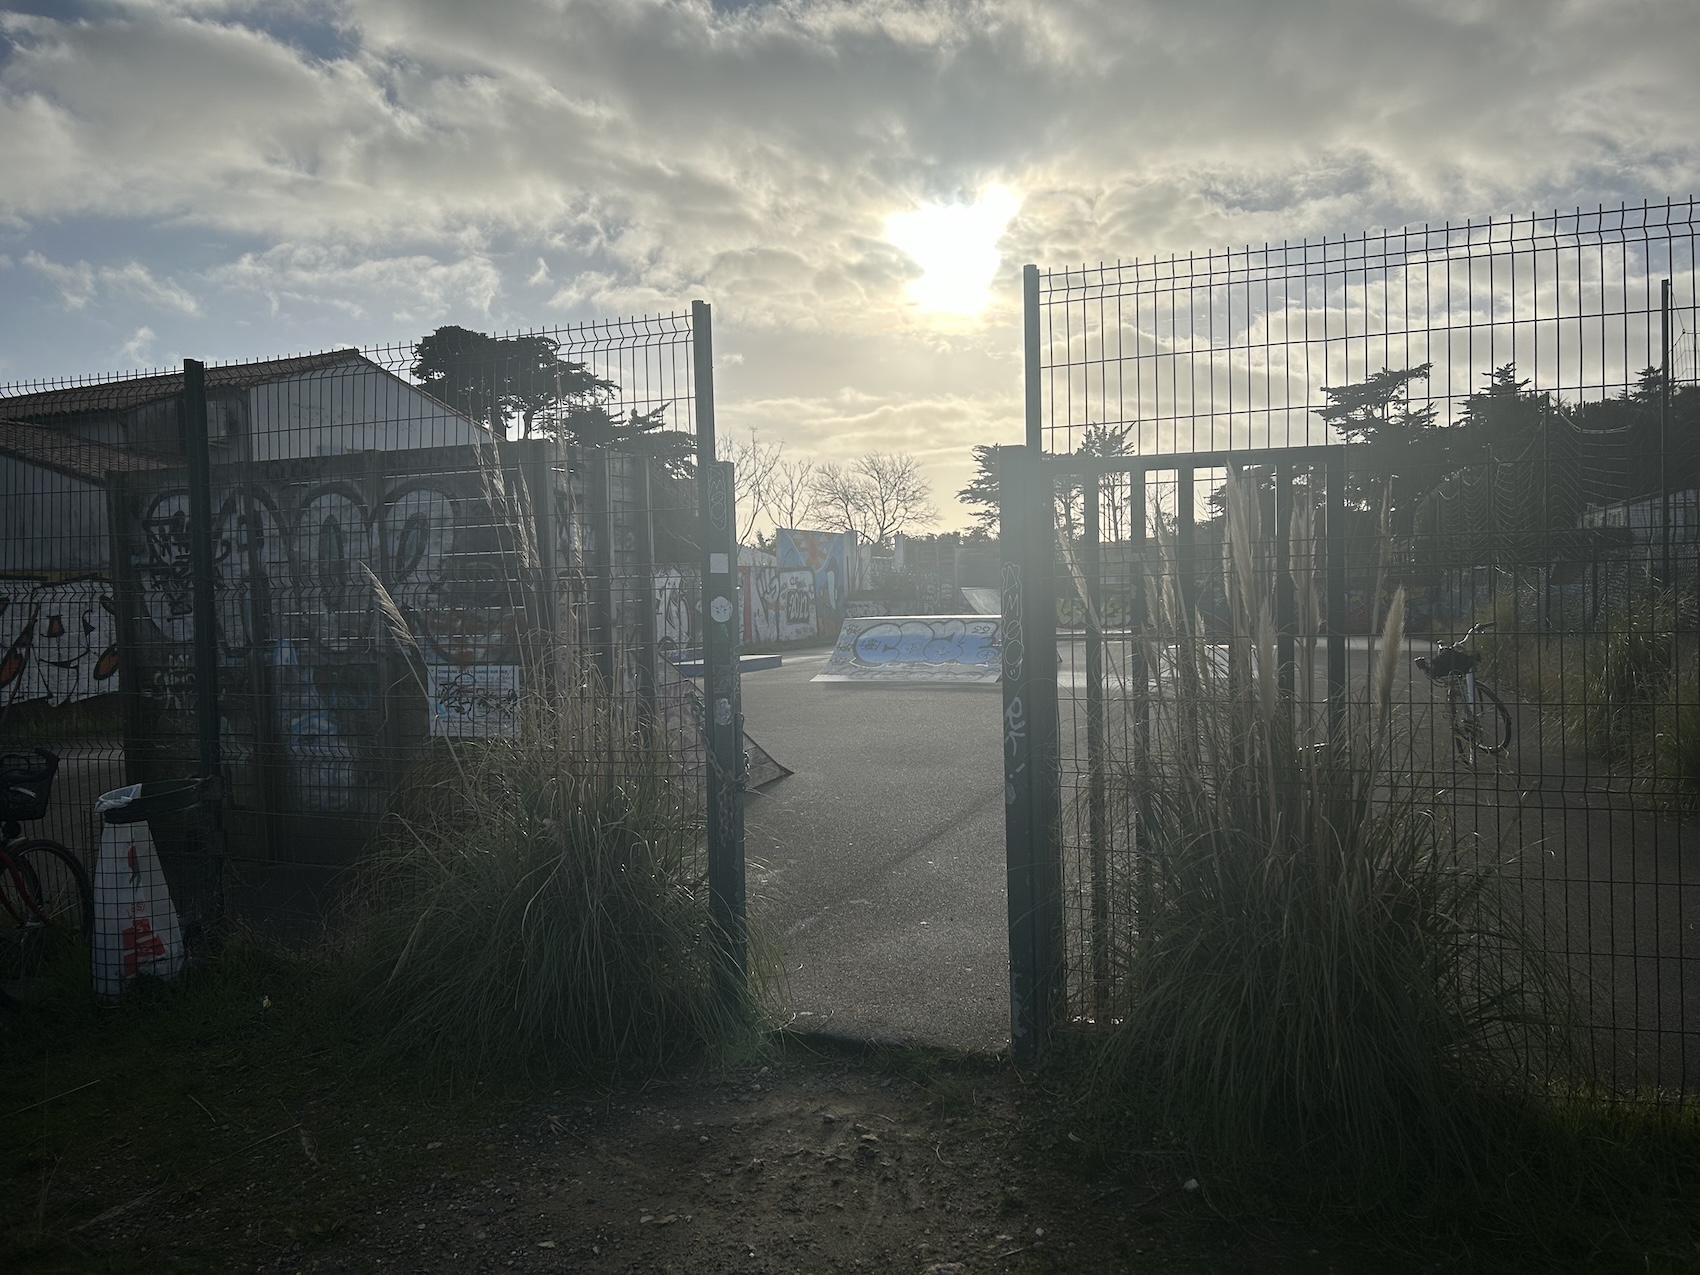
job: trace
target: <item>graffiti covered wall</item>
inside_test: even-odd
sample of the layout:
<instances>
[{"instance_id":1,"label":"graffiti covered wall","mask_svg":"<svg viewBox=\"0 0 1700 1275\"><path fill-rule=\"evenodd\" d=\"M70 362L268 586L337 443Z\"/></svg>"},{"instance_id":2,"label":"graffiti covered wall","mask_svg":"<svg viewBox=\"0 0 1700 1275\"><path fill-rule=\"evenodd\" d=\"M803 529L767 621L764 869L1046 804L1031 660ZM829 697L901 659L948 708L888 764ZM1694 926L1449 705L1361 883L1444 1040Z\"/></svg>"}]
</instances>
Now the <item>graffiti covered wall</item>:
<instances>
[{"instance_id":1,"label":"graffiti covered wall","mask_svg":"<svg viewBox=\"0 0 1700 1275\"><path fill-rule=\"evenodd\" d=\"M744 547L739 550L739 577L743 614L742 639L743 643L769 643L779 640L780 618L780 584L777 557L759 550Z\"/></svg>"},{"instance_id":2,"label":"graffiti covered wall","mask_svg":"<svg viewBox=\"0 0 1700 1275\"><path fill-rule=\"evenodd\" d=\"M116 691L119 659L111 584L103 578L93 575L61 581L0 577L0 680L0 706L43 699L55 706Z\"/></svg>"},{"instance_id":3,"label":"graffiti covered wall","mask_svg":"<svg viewBox=\"0 0 1700 1275\"><path fill-rule=\"evenodd\" d=\"M831 533L780 528L776 532L776 554L780 572L808 571L812 576L814 598L813 611L814 631L803 636L813 636L817 633L835 635L844 618L847 599L853 586L852 572L858 560L853 532Z\"/></svg>"},{"instance_id":4,"label":"graffiti covered wall","mask_svg":"<svg viewBox=\"0 0 1700 1275\"><path fill-rule=\"evenodd\" d=\"M518 573L511 482L466 447L382 454L382 470L369 454L222 467L214 471L214 559L221 712L237 808L370 819L381 811L407 739L509 733L517 706L527 583ZM128 682L138 694L137 738L127 742L138 778L169 769L193 750L193 615L187 492L180 470L119 479L117 633Z\"/></svg>"}]
</instances>

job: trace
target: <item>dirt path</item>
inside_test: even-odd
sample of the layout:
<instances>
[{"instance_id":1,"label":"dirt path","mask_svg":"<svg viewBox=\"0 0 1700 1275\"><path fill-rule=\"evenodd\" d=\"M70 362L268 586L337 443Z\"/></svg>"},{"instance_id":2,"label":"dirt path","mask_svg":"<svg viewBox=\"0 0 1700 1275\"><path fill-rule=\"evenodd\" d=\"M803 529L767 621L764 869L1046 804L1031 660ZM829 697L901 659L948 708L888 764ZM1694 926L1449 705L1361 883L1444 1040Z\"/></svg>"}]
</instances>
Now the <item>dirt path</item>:
<instances>
[{"instance_id":1,"label":"dirt path","mask_svg":"<svg viewBox=\"0 0 1700 1275\"><path fill-rule=\"evenodd\" d=\"M1105 1169L1034 1081L991 1057L939 1061L913 1053L863 1058L794 1041L762 1062L714 1078L667 1082L612 1099L561 1095L516 1109L494 1123L438 1111L386 1128L344 1105L335 1121L309 1109L296 1127L239 1157L213 1180L159 1192L139 1206L76 1228L85 1266L53 1269L245 1270L323 1272L732 1272L897 1271L936 1275L988 1275L992 1272L1312 1272L1402 1269L1398 1260L1292 1230L1252 1235L1220 1221L1206 1192Z\"/></svg>"}]
</instances>

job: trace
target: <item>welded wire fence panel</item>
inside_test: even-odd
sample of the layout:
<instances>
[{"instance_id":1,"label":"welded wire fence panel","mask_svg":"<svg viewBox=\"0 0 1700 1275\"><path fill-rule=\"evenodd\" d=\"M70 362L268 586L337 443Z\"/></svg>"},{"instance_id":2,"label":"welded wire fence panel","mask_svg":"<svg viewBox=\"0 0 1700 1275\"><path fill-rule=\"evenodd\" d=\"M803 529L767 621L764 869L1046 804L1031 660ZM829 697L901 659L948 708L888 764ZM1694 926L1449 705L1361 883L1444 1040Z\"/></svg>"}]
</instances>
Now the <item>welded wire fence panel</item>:
<instances>
[{"instance_id":1,"label":"welded wire fence panel","mask_svg":"<svg viewBox=\"0 0 1700 1275\"><path fill-rule=\"evenodd\" d=\"M494 336L446 327L413 343L206 368L225 836L218 843L172 826L157 841L185 913L252 912L317 924L338 878L431 759L530 729L541 710L586 727L564 755L583 768L632 766L634 743L666 753L701 807L700 693L672 664L700 647L690 315L682 314ZM193 580L181 372L0 390L1 635L0 744L50 744L64 759L46 827L91 860L99 835L93 799L108 788L185 777L197 771Z\"/></svg>"},{"instance_id":2,"label":"welded wire fence panel","mask_svg":"<svg viewBox=\"0 0 1700 1275\"><path fill-rule=\"evenodd\" d=\"M1056 467L1062 773L1070 1009L1077 1019L1113 1018L1140 953L1142 914L1160 885L1149 803L1182 790L1175 767L1230 765L1198 751L1199 723L1184 688L1227 698L1267 650L1298 754L1346 737L1364 742L1376 801L1419 801L1475 864L1494 867L1506 913L1552 964L1584 1025L1584 1050L1595 1075L1622 1093L1687 1094L1700 1087L1700 875L1692 861L1700 846L1700 585L1700 391L1691 355L1696 327L1695 205L1685 204L1521 217L1040 274L1043 437ZM1256 531L1236 547L1225 505L1230 470L1256 499ZM1267 600L1267 617L1255 621L1234 575L1236 554ZM1405 630L1390 652L1379 637L1396 591L1404 590Z\"/></svg>"}]
</instances>

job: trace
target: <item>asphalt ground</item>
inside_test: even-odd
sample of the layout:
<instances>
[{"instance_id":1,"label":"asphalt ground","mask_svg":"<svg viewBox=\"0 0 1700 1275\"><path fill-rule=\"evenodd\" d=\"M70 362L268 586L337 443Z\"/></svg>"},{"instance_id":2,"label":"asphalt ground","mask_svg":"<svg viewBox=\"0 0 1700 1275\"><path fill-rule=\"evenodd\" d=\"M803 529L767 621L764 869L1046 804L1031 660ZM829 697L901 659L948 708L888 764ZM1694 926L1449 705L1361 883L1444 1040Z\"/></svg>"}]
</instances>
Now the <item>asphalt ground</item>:
<instances>
[{"instance_id":1,"label":"asphalt ground","mask_svg":"<svg viewBox=\"0 0 1700 1275\"><path fill-rule=\"evenodd\" d=\"M748 732L795 774L750 797L747 813L752 913L787 956L790 1009L797 1024L868 1040L905 1040L966 1048L1001 1048L1009 1042L999 693L994 689L811 683L827 653L786 655L784 666L743 679ZM1556 714L1504 695L1515 719L1513 746L1500 757L1455 754L1442 690L1414 673L1410 657L1430 650L1429 640L1415 637L1395 663L1395 763L1502 872L1526 922L1568 975L1581 1015L1593 1024L1601 1069L1620 1087L1700 1090L1700 826L1650 812L1645 796L1562 746ZM1059 676L1065 807L1083 789L1085 678L1081 644L1064 642ZM1065 883L1072 891L1070 957L1080 960L1085 914L1080 819L1065 812ZM1348 684L1362 697L1371 656L1366 639L1348 642ZM1322 693L1324 657L1317 650L1314 693Z\"/></svg>"},{"instance_id":2,"label":"asphalt ground","mask_svg":"<svg viewBox=\"0 0 1700 1275\"><path fill-rule=\"evenodd\" d=\"M786 956L790 1013L797 1026L866 1040L915 1042L970 1049L998 1049L1008 1046L1008 976L999 689L987 688L888 686L810 682L826 661L825 652L786 656L783 668L749 674L742 680L745 723L750 736L795 773L750 796L746 809L751 915Z\"/></svg>"}]
</instances>

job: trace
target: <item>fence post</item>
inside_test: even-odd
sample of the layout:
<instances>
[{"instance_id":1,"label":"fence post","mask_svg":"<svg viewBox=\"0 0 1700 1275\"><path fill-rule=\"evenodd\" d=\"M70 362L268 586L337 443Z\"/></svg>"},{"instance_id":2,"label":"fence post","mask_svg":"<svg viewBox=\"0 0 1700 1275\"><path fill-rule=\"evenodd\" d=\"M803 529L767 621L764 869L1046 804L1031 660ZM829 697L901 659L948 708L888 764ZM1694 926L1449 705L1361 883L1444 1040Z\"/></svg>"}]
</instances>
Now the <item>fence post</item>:
<instances>
[{"instance_id":1,"label":"fence post","mask_svg":"<svg viewBox=\"0 0 1700 1275\"><path fill-rule=\"evenodd\" d=\"M1035 457L1043 453L1042 360L1042 343L1039 270L1035 264L1026 264L1023 269L1024 330L1025 444Z\"/></svg>"},{"instance_id":2,"label":"fence post","mask_svg":"<svg viewBox=\"0 0 1700 1275\"><path fill-rule=\"evenodd\" d=\"M1101 1018L1107 1012L1110 987L1108 844L1105 761L1106 747L1104 649L1099 476L1094 473L1082 481L1083 513L1082 569L1086 594L1085 602L1088 793L1088 836L1090 859L1091 957L1094 1014Z\"/></svg>"},{"instance_id":3,"label":"fence post","mask_svg":"<svg viewBox=\"0 0 1700 1275\"><path fill-rule=\"evenodd\" d=\"M1133 558L1130 571L1129 651L1128 660L1129 711L1133 714L1134 761L1132 774L1135 786L1134 875L1136 934L1141 949L1145 946L1147 924L1153 912L1153 873L1150 865L1152 812L1149 762L1150 758L1152 697L1146 639L1149 620L1147 581L1148 482L1145 469L1130 474L1130 536Z\"/></svg>"},{"instance_id":4,"label":"fence post","mask_svg":"<svg viewBox=\"0 0 1700 1275\"><path fill-rule=\"evenodd\" d=\"M1289 463L1276 466L1274 486L1274 524L1272 531L1275 561L1275 597L1277 645L1278 685L1289 712L1296 687L1295 670L1295 640L1296 618L1295 592L1291 572L1291 532L1293 512L1293 468Z\"/></svg>"},{"instance_id":5,"label":"fence post","mask_svg":"<svg viewBox=\"0 0 1700 1275\"><path fill-rule=\"evenodd\" d=\"M715 460L711 308L706 302L692 302L693 371L698 449L699 524L701 529L704 668L708 869L711 917L715 939L715 980L722 1003L730 1012L741 1013L746 1003L747 983L743 787L745 779L738 655L737 554L733 464Z\"/></svg>"},{"instance_id":6,"label":"fence post","mask_svg":"<svg viewBox=\"0 0 1700 1275\"><path fill-rule=\"evenodd\" d=\"M591 560L593 629L593 655L598 674L610 694L618 694L622 689L616 681L615 651L617 630L614 613L614 519L609 451L605 448L588 448L583 451L586 467L586 486L591 508L593 556Z\"/></svg>"},{"instance_id":7,"label":"fence post","mask_svg":"<svg viewBox=\"0 0 1700 1275\"><path fill-rule=\"evenodd\" d=\"M1057 735L1055 602L1051 567L1054 557L1049 477L1033 463L1036 458L1027 448L1007 447L1000 451L1003 738L1012 1054L1019 1065L1035 1062L1063 1000L1060 894L1059 777Z\"/></svg>"},{"instance_id":8,"label":"fence post","mask_svg":"<svg viewBox=\"0 0 1700 1275\"><path fill-rule=\"evenodd\" d=\"M1672 280L1667 278L1660 281L1660 327L1661 337L1659 431L1659 483L1661 495L1661 584L1669 588L1676 583L1673 559L1675 503L1671 486L1671 473L1668 461L1670 446Z\"/></svg>"},{"instance_id":9,"label":"fence post","mask_svg":"<svg viewBox=\"0 0 1700 1275\"><path fill-rule=\"evenodd\" d=\"M1326 463L1326 513L1325 612L1328 739L1333 747L1344 741L1346 686L1346 653L1345 640L1346 600L1345 455L1340 449L1329 449Z\"/></svg>"},{"instance_id":10,"label":"fence post","mask_svg":"<svg viewBox=\"0 0 1700 1275\"><path fill-rule=\"evenodd\" d=\"M637 470L637 508L635 512L636 554L637 560L633 593L639 607L637 651L639 721L647 739L653 734L656 711L656 691L658 680L656 615L654 591L655 573L651 462L648 457L634 453L632 461Z\"/></svg>"},{"instance_id":11,"label":"fence post","mask_svg":"<svg viewBox=\"0 0 1700 1275\"><path fill-rule=\"evenodd\" d=\"M1190 635L1197 635L1198 585L1196 571L1195 472L1190 467L1176 469L1176 558L1177 584L1185 630ZM1201 658L1204 652L1198 651L1193 658Z\"/></svg>"},{"instance_id":12,"label":"fence post","mask_svg":"<svg viewBox=\"0 0 1700 1275\"><path fill-rule=\"evenodd\" d=\"M183 425L189 489L191 566L193 577L193 622L199 773L210 780L221 776L217 622L208 422L204 362L184 359ZM222 786L216 783L204 814L211 858L213 914L216 920L223 920L224 843L222 821Z\"/></svg>"}]
</instances>

